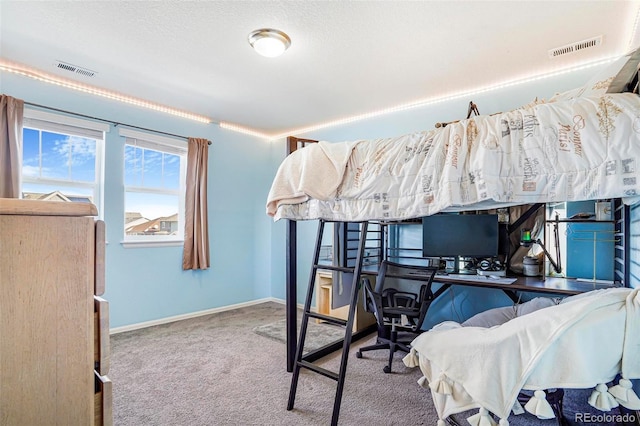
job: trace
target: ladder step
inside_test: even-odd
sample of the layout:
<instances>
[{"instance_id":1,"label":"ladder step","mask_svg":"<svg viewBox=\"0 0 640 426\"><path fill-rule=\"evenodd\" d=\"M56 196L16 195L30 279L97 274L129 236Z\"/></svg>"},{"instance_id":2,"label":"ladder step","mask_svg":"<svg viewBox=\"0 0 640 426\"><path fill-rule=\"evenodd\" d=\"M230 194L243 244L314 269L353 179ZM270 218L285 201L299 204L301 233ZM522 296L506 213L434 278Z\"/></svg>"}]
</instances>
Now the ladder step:
<instances>
[{"instance_id":1,"label":"ladder step","mask_svg":"<svg viewBox=\"0 0 640 426\"><path fill-rule=\"evenodd\" d=\"M334 324L344 326L348 325L347 324L347 320L318 313L309 311L305 313L310 317L314 318Z\"/></svg>"},{"instance_id":2,"label":"ladder step","mask_svg":"<svg viewBox=\"0 0 640 426\"><path fill-rule=\"evenodd\" d=\"M313 267L317 269L322 269L335 271L346 272L354 272L354 268L352 267L344 267L326 264L314 264Z\"/></svg>"},{"instance_id":3,"label":"ladder step","mask_svg":"<svg viewBox=\"0 0 640 426\"><path fill-rule=\"evenodd\" d=\"M305 368L337 381L339 379L339 375L336 373L318 366L312 363L305 361L297 361L298 365Z\"/></svg>"},{"instance_id":4,"label":"ladder step","mask_svg":"<svg viewBox=\"0 0 640 426\"><path fill-rule=\"evenodd\" d=\"M363 271L363 259L369 255L365 252L368 223L363 221L356 256L354 260L357 265L351 267L337 266L333 264L319 264L321 246L324 229L325 220L319 220L315 251L304 310L302 319L303 323L297 347L288 401L287 410L293 410L300 371L304 368L336 381L337 385L332 415L331 426L337 426L344 385L347 362L350 347L353 336L352 329L355 319L355 309L358 299L361 275ZM316 282L316 270L324 270L353 273L348 319L342 319L310 311L313 293ZM346 327L344 339L329 344L317 350L318 352L341 345L342 351L339 373L328 370L310 362L312 358L306 359L302 356L306 337L306 327L310 318L313 318ZM353 250L349 247L345 247L349 255ZM308 355L316 355L313 350ZM349 264L346 259L345 263Z\"/></svg>"}]
</instances>

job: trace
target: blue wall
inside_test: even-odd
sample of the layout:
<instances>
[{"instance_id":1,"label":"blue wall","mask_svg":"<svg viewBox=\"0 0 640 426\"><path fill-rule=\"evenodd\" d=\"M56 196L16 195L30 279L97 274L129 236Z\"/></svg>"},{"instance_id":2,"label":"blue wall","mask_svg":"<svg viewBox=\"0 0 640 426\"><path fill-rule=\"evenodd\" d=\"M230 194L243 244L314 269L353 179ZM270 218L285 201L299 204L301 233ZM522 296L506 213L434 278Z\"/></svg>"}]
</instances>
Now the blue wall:
<instances>
[{"instance_id":1,"label":"blue wall","mask_svg":"<svg viewBox=\"0 0 640 426\"><path fill-rule=\"evenodd\" d=\"M268 176L270 172L268 159L272 152L269 141L224 130L213 124L206 125L149 111L42 83L23 77L1 73L0 92L33 103L175 134L207 138L213 142L209 152L209 220L211 255L211 269L204 271L181 271L182 247L124 248L120 243L123 237L123 161L124 139L118 135L118 129L112 125L105 138L105 173L104 218L107 226L106 277L107 290L105 296L110 304L110 327L118 327L216 308L268 297L272 294L269 284L270 224L264 213L264 200L269 187Z\"/></svg>"},{"instance_id":2,"label":"blue wall","mask_svg":"<svg viewBox=\"0 0 640 426\"><path fill-rule=\"evenodd\" d=\"M0 73L0 92L30 102L175 134L208 138L214 142L210 147L209 204L210 237L212 262L210 270L197 272L181 270L182 247L146 248L123 248L121 244L123 223L123 166L122 161L124 142L113 125L106 137L105 194L104 218L107 225L107 291L105 297L109 300L111 327L119 327L271 297L285 299L285 221L273 222L265 213L265 200L273 177L285 154L285 140L269 141L221 129L215 124L205 125L83 94L7 73ZM477 104L482 114L509 110L531 101L536 97L547 99L555 93L579 86L596 72L592 69L472 96L304 134L294 135L336 142L350 140L389 137L432 128L435 122L464 118L469 100ZM510 303L507 297L492 291L456 289L436 303L431 322L467 317L486 308ZM302 303L306 291L317 222L298 222L298 301Z\"/></svg>"}]
</instances>

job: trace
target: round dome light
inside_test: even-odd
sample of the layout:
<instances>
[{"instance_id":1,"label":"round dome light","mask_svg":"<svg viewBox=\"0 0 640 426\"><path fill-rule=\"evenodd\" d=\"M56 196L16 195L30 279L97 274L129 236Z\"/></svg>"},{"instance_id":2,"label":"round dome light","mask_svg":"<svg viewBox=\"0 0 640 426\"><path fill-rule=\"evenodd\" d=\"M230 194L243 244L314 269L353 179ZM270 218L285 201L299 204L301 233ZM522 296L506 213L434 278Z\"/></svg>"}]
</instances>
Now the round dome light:
<instances>
[{"instance_id":1,"label":"round dome light","mask_svg":"<svg viewBox=\"0 0 640 426\"><path fill-rule=\"evenodd\" d=\"M291 45L291 41L287 34L281 31L273 29L261 29L253 31L249 36L248 41L255 50L259 54L266 57L276 57L281 55Z\"/></svg>"}]
</instances>

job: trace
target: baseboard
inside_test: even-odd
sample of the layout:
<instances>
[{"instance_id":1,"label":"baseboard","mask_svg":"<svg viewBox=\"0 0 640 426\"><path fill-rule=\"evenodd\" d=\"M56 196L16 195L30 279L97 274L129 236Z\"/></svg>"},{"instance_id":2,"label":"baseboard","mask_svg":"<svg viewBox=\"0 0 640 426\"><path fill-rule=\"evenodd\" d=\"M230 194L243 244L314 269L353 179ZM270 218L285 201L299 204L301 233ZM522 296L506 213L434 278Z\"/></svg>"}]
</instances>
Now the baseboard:
<instances>
[{"instance_id":1,"label":"baseboard","mask_svg":"<svg viewBox=\"0 0 640 426\"><path fill-rule=\"evenodd\" d=\"M160 325L182 320L228 311L251 306L268 302L273 302L285 304L284 300L271 297L266 297L268 298L259 299L247 302L215 308L179 315L129 325L118 327L110 328L110 335L136 330L153 326Z\"/></svg>"},{"instance_id":2,"label":"baseboard","mask_svg":"<svg viewBox=\"0 0 640 426\"><path fill-rule=\"evenodd\" d=\"M270 301L286 305L286 301L283 299L274 298L270 298L269 302ZM298 309L304 309L304 304L300 303L297 304ZM316 307L312 305L311 309L312 313L316 311Z\"/></svg>"}]
</instances>

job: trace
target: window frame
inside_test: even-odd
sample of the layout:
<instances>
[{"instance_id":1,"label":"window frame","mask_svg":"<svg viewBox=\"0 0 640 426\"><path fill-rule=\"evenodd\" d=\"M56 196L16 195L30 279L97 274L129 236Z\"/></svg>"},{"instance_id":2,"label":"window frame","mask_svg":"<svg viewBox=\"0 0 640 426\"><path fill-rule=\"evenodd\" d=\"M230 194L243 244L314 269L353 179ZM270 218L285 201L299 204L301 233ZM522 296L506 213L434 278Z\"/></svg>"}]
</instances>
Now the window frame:
<instances>
[{"instance_id":1,"label":"window frame","mask_svg":"<svg viewBox=\"0 0 640 426\"><path fill-rule=\"evenodd\" d=\"M185 204L187 155L187 141L151 133L143 132L127 128L119 128L119 135L125 138L123 148L123 223L121 244L127 248L174 246L182 246L184 242ZM127 235L125 219L126 213L126 193L134 193L164 195L178 195L178 235L174 236L134 235ZM175 190L141 186L126 185L126 165L124 157L127 145L180 156L179 179L179 188Z\"/></svg>"},{"instance_id":2,"label":"window frame","mask_svg":"<svg viewBox=\"0 0 640 426\"><path fill-rule=\"evenodd\" d=\"M20 177L20 194L21 198L24 191L24 183L40 185L58 186L61 190L67 188L84 188L93 189L93 203L98 211L98 219L104 219L104 171L105 167L104 160L106 134L111 129L108 124L89 120L71 117L67 115L51 113L25 107L23 119L23 134L25 129L32 129L41 132L45 131L65 135L92 139L96 140L95 157L95 175L93 183L68 179L27 176L23 175L22 168L24 164L24 140L20 155L21 172Z\"/></svg>"}]
</instances>

